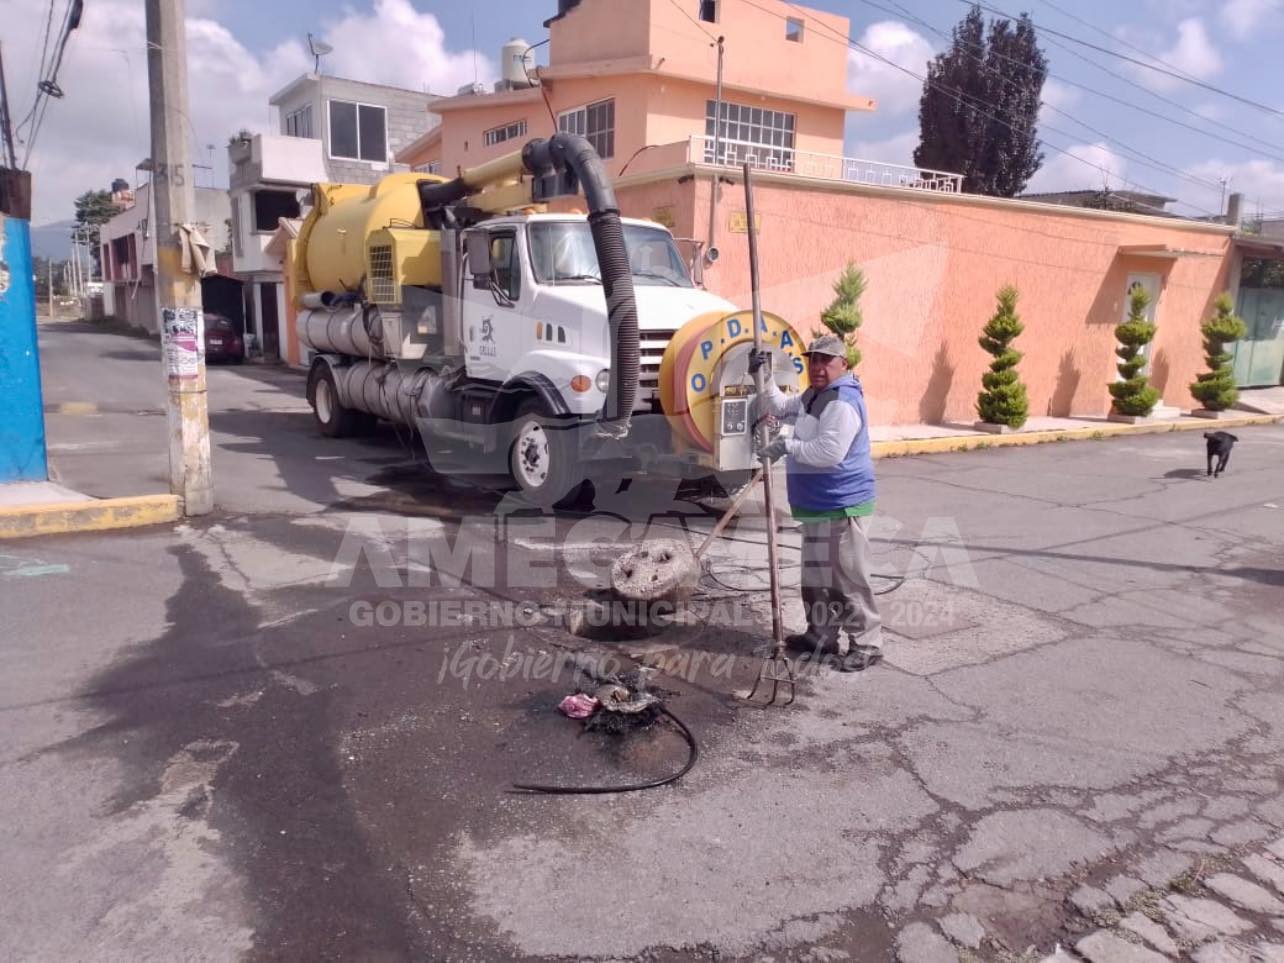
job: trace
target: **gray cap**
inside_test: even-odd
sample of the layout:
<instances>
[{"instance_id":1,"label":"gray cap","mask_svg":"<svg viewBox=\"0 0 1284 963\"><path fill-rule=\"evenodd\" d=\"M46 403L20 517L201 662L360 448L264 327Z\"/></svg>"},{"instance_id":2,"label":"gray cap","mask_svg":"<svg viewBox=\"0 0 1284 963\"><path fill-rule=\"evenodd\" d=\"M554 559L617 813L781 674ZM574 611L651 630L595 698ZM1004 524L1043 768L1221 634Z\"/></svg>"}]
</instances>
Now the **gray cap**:
<instances>
[{"instance_id":1,"label":"gray cap","mask_svg":"<svg viewBox=\"0 0 1284 963\"><path fill-rule=\"evenodd\" d=\"M817 354L843 358L847 357L847 349L842 339L835 335L830 334L815 338L810 344L804 353L806 355Z\"/></svg>"}]
</instances>

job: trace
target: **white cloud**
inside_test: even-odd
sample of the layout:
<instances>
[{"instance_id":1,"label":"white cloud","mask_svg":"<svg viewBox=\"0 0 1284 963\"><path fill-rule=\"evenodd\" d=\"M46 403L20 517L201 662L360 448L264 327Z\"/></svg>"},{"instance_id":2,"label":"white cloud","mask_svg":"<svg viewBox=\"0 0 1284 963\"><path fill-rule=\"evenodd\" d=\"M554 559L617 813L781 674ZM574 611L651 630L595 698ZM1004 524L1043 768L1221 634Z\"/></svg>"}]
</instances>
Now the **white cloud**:
<instances>
[{"instance_id":1,"label":"white cloud","mask_svg":"<svg viewBox=\"0 0 1284 963\"><path fill-rule=\"evenodd\" d=\"M1238 192L1244 194L1244 215L1250 217L1257 208L1273 211L1284 210L1284 164L1263 159L1232 162L1212 159L1187 167L1186 174L1216 184L1224 177L1229 179L1227 193ZM1221 210L1221 191L1185 183L1182 188L1183 200L1200 209L1215 212Z\"/></svg>"},{"instance_id":2,"label":"white cloud","mask_svg":"<svg viewBox=\"0 0 1284 963\"><path fill-rule=\"evenodd\" d=\"M1281 0L1225 0L1220 11L1223 26L1234 38L1241 41L1250 39L1255 32L1270 20L1274 19L1284 6Z\"/></svg>"},{"instance_id":3,"label":"white cloud","mask_svg":"<svg viewBox=\"0 0 1284 963\"><path fill-rule=\"evenodd\" d=\"M72 217L72 199L87 190L107 187L115 176L134 180L134 166L150 152L145 26L142 5L131 0L97 0L86 5L82 25L69 42L58 82L67 96L50 102L32 159L34 198L33 223L40 224ZM288 39L257 56L216 19L188 16L187 51L192 162L208 163L210 143L219 183L225 183L226 140L242 128L266 133L274 124L268 98L295 77L313 67L302 40ZM450 51L437 17L416 11L408 0L375 0L371 6L345 8L339 19L326 23L319 36L336 48L323 65L327 73L378 83L449 93L475 77L472 51ZM12 12L5 22L22 25L27 34L6 36L6 52L24 46L27 58L6 57L10 95L14 98L16 120L25 114L35 87L46 0L7 0ZM496 75L492 59L478 55L477 70L483 82ZM207 172L198 172L198 184L209 183ZM199 9L215 11L218 4L206 3Z\"/></svg>"},{"instance_id":4,"label":"white cloud","mask_svg":"<svg viewBox=\"0 0 1284 963\"><path fill-rule=\"evenodd\" d=\"M1212 40L1202 19L1198 17L1190 17L1177 24L1177 37L1171 46L1155 55L1153 59L1166 67L1171 71L1205 81L1217 74L1223 69L1223 60ZM1129 69L1140 82L1156 91L1170 91L1185 86L1182 80L1131 64Z\"/></svg>"},{"instance_id":5,"label":"white cloud","mask_svg":"<svg viewBox=\"0 0 1284 963\"><path fill-rule=\"evenodd\" d=\"M873 97L881 114L895 115L917 110L922 88L921 82L902 71L859 50L851 49L848 62L848 86L855 94ZM859 38L859 43L892 62L920 76L925 76L926 67L934 53L931 45L924 37L900 21L882 21L869 25Z\"/></svg>"},{"instance_id":6,"label":"white cloud","mask_svg":"<svg viewBox=\"0 0 1284 963\"><path fill-rule=\"evenodd\" d=\"M1041 98L1043 105L1040 109L1039 118L1040 123L1050 122L1055 126L1058 122L1065 123L1065 118L1056 111L1067 111L1081 101L1081 90L1051 78L1045 81L1042 91Z\"/></svg>"},{"instance_id":7,"label":"white cloud","mask_svg":"<svg viewBox=\"0 0 1284 963\"><path fill-rule=\"evenodd\" d=\"M845 155L859 159L908 166L913 166L913 153L919 142L919 131L915 128L882 140L864 140L849 142L845 148Z\"/></svg>"},{"instance_id":8,"label":"white cloud","mask_svg":"<svg viewBox=\"0 0 1284 963\"><path fill-rule=\"evenodd\" d=\"M1118 188L1122 186L1127 172L1127 161L1104 143L1071 145L1062 153L1044 145L1045 162L1027 186L1027 193L1043 193L1070 190L1095 190L1105 187Z\"/></svg>"}]
</instances>

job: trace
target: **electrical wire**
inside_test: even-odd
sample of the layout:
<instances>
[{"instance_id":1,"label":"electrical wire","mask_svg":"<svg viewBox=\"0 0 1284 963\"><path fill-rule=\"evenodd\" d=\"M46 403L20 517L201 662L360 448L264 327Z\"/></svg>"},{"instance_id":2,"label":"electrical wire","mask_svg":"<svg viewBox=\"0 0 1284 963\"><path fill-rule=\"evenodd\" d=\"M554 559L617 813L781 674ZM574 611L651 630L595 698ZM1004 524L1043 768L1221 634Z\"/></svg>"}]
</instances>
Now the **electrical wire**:
<instances>
[{"instance_id":1,"label":"electrical wire","mask_svg":"<svg viewBox=\"0 0 1284 963\"><path fill-rule=\"evenodd\" d=\"M697 20L683 7L675 0L668 1L677 9L709 39L713 43L717 43L717 38Z\"/></svg>"},{"instance_id":2,"label":"electrical wire","mask_svg":"<svg viewBox=\"0 0 1284 963\"><path fill-rule=\"evenodd\" d=\"M1160 67L1072 35L1030 22L1036 31L1050 34L1076 44L1136 65L1146 69L1198 87L1272 115L1284 117L1284 112L1278 109L1200 80L1189 77L1165 67ZM1013 20L1018 19L1009 13L976 0L958 0L968 6L976 6L994 15Z\"/></svg>"},{"instance_id":3,"label":"electrical wire","mask_svg":"<svg viewBox=\"0 0 1284 963\"><path fill-rule=\"evenodd\" d=\"M1134 156L1133 160L1145 166L1211 190L1220 190L1221 185L1195 176L1141 151L1074 116L1061 108L1041 99L1040 106L1062 116ZM1019 87L1018 83L1005 75L978 55L968 52L970 58L1009 87ZM890 0L906 17L945 39L951 39L948 34L907 10L894 0ZM1028 66L1015 58L999 52L995 52L1001 59L1018 66ZM860 0L867 3L871 0Z\"/></svg>"},{"instance_id":4,"label":"electrical wire","mask_svg":"<svg viewBox=\"0 0 1284 963\"><path fill-rule=\"evenodd\" d=\"M927 78L897 63L857 41L842 37L837 31L823 23L819 25L828 30L838 39L830 42L840 42L927 85ZM1114 171L1046 140L1042 143L1051 149L1068 157L1109 177L1116 177L1126 185L1130 185L1145 192L1162 196L1162 193L1137 181L1121 177ZM983 117L1014 131L1018 130L1014 125L992 111L984 110L983 106L994 106L953 88L937 84L937 89L951 96L960 105L973 107ZM747 4L780 19L786 18L750 0L742 0ZM1183 202L1190 208L1215 218L1218 213L1188 202ZM1077 139L1071 134L1045 124L1042 128L1072 140ZM794 4L788 3L794 10L798 9Z\"/></svg>"},{"instance_id":5,"label":"electrical wire","mask_svg":"<svg viewBox=\"0 0 1284 963\"><path fill-rule=\"evenodd\" d=\"M592 794L610 794L649 790L673 783L680 779L693 768L698 758L699 750L695 736L683 721L665 706L659 706L659 715L672 721L681 733L688 747L688 757L682 768L673 774L662 778L646 781L615 786L601 785L577 786L563 786L527 783L514 783L511 789L532 793L557 795Z\"/></svg>"}]
</instances>

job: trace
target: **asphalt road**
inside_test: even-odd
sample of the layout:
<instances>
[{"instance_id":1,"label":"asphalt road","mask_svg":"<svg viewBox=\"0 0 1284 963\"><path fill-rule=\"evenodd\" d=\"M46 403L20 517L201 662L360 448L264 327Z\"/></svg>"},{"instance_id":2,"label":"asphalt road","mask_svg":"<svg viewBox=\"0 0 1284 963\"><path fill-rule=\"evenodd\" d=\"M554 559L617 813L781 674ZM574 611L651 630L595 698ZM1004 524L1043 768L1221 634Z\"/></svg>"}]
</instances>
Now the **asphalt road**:
<instances>
[{"instance_id":1,"label":"asphalt road","mask_svg":"<svg viewBox=\"0 0 1284 963\"><path fill-rule=\"evenodd\" d=\"M1284 836L1280 751L1284 725L1284 428L1244 429L1225 478L1203 477L1202 438L1179 434L881 461L876 553L886 589L887 662L859 676L812 670L789 710L745 710L731 694L748 686L768 630L761 517L734 526L679 624L630 639L612 628L567 631L566 615L586 609L611 559L642 535L708 530L709 511L642 484L583 516L510 513L497 495L428 474L392 432L341 443L314 436L294 373L243 367L209 373L219 514L193 523L114 535L61 537L0 547L0 825L0 957L29 959L893 959L930 959L946 917L977 921L986 935L971 959L1016 959L1053 950L1097 925L1068 900L1081 886L1134 877L1161 890ZM52 457L61 482L99 495L165 488L160 363L152 343L66 325L41 329ZM512 781L611 782L667 773L683 760L683 742L664 724L626 738L583 734L553 708L574 686L568 655L663 664L657 681L701 742L699 765L676 786L626 796L538 797L511 792ZM796 532L785 531L784 579L795 582ZM1242 914L1265 934L1272 914Z\"/></svg>"}]
</instances>

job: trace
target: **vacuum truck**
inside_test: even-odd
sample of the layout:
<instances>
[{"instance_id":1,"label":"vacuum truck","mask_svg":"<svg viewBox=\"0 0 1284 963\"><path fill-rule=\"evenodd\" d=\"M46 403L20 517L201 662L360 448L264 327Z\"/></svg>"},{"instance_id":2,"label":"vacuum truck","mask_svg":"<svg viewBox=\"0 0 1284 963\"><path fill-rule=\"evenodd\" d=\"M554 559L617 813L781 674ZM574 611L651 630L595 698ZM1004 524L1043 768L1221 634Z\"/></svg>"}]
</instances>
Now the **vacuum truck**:
<instances>
[{"instance_id":1,"label":"vacuum truck","mask_svg":"<svg viewBox=\"0 0 1284 963\"><path fill-rule=\"evenodd\" d=\"M374 185L317 184L289 266L298 309L297 334L311 356L307 395L321 433L335 437L370 431L379 419L417 428L434 469L504 477L531 503L546 507L578 497L586 482L651 472L684 478L720 478L728 488L746 479L756 463L751 436L752 380L747 370L753 315L697 287L670 231L655 222L623 218L604 166L583 136L562 133L528 142L522 150L447 178L415 173L392 173ZM801 338L785 320L766 314L762 329L774 379L787 391L806 386ZM551 213L547 202L582 192L587 212Z\"/></svg>"}]
</instances>

